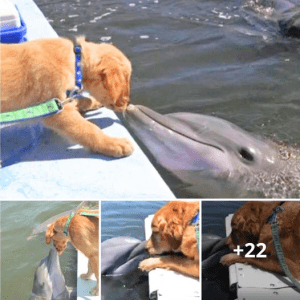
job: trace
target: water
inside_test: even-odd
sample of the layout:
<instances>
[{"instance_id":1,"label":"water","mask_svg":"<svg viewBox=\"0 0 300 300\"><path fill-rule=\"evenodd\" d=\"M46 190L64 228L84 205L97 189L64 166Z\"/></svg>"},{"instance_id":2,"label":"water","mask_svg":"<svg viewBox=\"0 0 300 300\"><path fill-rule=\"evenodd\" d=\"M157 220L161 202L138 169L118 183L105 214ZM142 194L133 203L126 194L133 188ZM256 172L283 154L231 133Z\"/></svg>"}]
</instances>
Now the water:
<instances>
[{"instance_id":1,"label":"water","mask_svg":"<svg viewBox=\"0 0 300 300\"><path fill-rule=\"evenodd\" d=\"M28 240L34 227L59 213L75 208L81 202L61 202L23 201L19 202L13 201L1 201L0 207L1 217L1 299L5 300L24 299L29 299L32 289L35 270L42 258L48 255L51 245L46 245L43 233ZM60 258L61 269L65 277L67 286L72 287L76 287L77 281L77 255L75 250L72 246L67 248Z\"/></svg>"},{"instance_id":2,"label":"water","mask_svg":"<svg viewBox=\"0 0 300 300\"><path fill-rule=\"evenodd\" d=\"M230 121L248 131L292 145L300 145L298 46L300 42L296 39L282 37L277 20L272 15L272 7L255 6L255 1L239 0L223 1L217 0L201 1L141 0L97 1L93 0L53 1L38 0L37 3L48 19L50 23L60 36L71 37L78 35L85 35L87 39L96 42L112 42L122 50L130 59L133 65L132 90L132 103L145 105L161 113L184 111L217 116ZM181 184L165 172L160 170L163 177L177 196L184 196Z\"/></svg>"},{"instance_id":3,"label":"water","mask_svg":"<svg viewBox=\"0 0 300 300\"><path fill-rule=\"evenodd\" d=\"M202 234L214 234L222 237L226 237L225 228L225 219L228 215L233 213L241 206L246 202L240 201L202 201Z\"/></svg>"}]
</instances>

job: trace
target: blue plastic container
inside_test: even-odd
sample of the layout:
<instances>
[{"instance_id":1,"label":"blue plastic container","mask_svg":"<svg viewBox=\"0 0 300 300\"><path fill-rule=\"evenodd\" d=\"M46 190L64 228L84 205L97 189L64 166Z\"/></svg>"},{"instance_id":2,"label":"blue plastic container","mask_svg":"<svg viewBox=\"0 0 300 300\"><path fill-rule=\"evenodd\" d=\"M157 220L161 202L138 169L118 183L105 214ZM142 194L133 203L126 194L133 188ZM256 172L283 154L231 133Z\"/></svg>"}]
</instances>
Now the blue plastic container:
<instances>
[{"instance_id":1,"label":"blue plastic container","mask_svg":"<svg viewBox=\"0 0 300 300\"><path fill-rule=\"evenodd\" d=\"M16 27L10 28L0 27L0 42L3 43L20 43L26 41L26 37L25 37L27 30L26 24L24 22L16 5L16 8L18 12L20 17L21 25L20 27Z\"/></svg>"}]
</instances>

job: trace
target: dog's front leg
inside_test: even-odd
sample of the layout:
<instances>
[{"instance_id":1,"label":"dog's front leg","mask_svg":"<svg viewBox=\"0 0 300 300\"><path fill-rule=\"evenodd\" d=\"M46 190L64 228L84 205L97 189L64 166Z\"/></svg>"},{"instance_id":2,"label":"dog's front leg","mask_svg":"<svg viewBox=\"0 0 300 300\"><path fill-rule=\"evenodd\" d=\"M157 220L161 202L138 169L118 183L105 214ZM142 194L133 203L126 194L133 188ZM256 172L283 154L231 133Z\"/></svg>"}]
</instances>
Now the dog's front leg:
<instances>
[{"instance_id":1,"label":"dog's front leg","mask_svg":"<svg viewBox=\"0 0 300 300\"><path fill-rule=\"evenodd\" d=\"M176 255L168 255L170 256L152 257L148 258L140 262L139 268L140 270L149 272L150 271L157 268L161 268L169 270L172 270L181 273L194 277L199 278L199 261L195 260L192 260L186 257L180 257Z\"/></svg>"},{"instance_id":2,"label":"dog's front leg","mask_svg":"<svg viewBox=\"0 0 300 300\"><path fill-rule=\"evenodd\" d=\"M105 154L106 155L116 157L129 156L133 151L133 147L129 141L125 138L115 138L105 135L101 129L81 116L75 106L76 104L71 102L71 103L66 104L63 111L57 114L51 116L44 119L44 124L48 127L63 135L70 137L73 141L77 142L91 150L97 153Z\"/></svg>"}]
</instances>

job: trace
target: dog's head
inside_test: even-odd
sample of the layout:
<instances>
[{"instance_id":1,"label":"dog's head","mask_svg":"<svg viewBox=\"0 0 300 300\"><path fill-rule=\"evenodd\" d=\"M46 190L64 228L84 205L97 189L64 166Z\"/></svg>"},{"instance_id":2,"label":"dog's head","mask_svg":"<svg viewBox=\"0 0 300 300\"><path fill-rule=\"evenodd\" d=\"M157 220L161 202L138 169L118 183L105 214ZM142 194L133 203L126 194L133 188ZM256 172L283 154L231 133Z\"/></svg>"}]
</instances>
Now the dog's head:
<instances>
[{"instance_id":1,"label":"dog's head","mask_svg":"<svg viewBox=\"0 0 300 300\"><path fill-rule=\"evenodd\" d=\"M88 42L83 38L81 37L76 40L81 46L84 63L83 72L84 84L84 88L89 91L94 98L102 105L117 112L123 112L127 107L130 100L130 91L132 67L128 58L118 49L113 45L104 43L98 44Z\"/></svg>"},{"instance_id":2,"label":"dog's head","mask_svg":"<svg viewBox=\"0 0 300 300\"><path fill-rule=\"evenodd\" d=\"M182 240L183 233L193 217L199 210L199 202L194 202L172 201L167 204L156 212L152 221L152 234L149 240L147 241L146 248L149 253L153 255L158 254L169 252L176 252L180 251L180 247Z\"/></svg>"},{"instance_id":3,"label":"dog's head","mask_svg":"<svg viewBox=\"0 0 300 300\"><path fill-rule=\"evenodd\" d=\"M46 232L45 237L46 244L50 244L53 239L53 244L57 251L60 256L63 253L67 246L67 242L70 240L69 237L65 236L63 232L64 230L64 226L68 217L62 217L58 219L48 227Z\"/></svg>"},{"instance_id":4,"label":"dog's head","mask_svg":"<svg viewBox=\"0 0 300 300\"><path fill-rule=\"evenodd\" d=\"M274 209L279 203L279 201L268 202L256 201L249 201L237 210L234 215L231 222L232 231L227 241L228 244L231 249L235 249L237 245L244 247L248 243L257 244L261 230L261 228L265 225L268 218Z\"/></svg>"}]
</instances>

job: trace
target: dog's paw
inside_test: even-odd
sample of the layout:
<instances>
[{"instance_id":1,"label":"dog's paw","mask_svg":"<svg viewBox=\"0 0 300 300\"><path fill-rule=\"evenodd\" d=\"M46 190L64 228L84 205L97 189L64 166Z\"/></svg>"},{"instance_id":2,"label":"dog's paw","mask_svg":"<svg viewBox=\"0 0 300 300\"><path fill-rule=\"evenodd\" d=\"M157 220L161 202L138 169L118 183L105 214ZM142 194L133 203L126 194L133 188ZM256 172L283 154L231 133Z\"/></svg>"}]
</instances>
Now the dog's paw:
<instances>
[{"instance_id":1,"label":"dog's paw","mask_svg":"<svg viewBox=\"0 0 300 300\"><path fill-rule=\"evenodd\" d=\"M220 263L224 265L225 266L229 266L239 261L240 257L238 255L234 253L231 253L226 255L221 258Z\"/></svg>"},{"instance_id":2,"label":"dog's paw","mask_svg":"<svg viewBox=\"0 0 300 300\"><path fill-rule=\"evenodd\" d=\"M84 280L86 280L91 279L92 275L93 274L85 273L83 274L81 274L80 277L81 278Z\"/></svg>"},{"instance_id":3,"label":"dog's paw","mask_svg":"<svg viewBox=\"0 0 300 300\"><path fill-rule=\"evenodd\" d=\"M142 271L146 271L148 272L158 267L159 263L159 258L151 257L153 258L150 258L146 259L141 262L140 261L139 267Z\"/></svg>"},{"instance_id":4,"label":"dog's paw","mask_svg":"<svg viewBox=\"0 0 300 300\"><path fill-rule=\"evenodd\" d=\"M95 287L90 293L95 296L99 295L99 291L98 287Z\"/></svg>"},{"instance_id":5,"label":"dog's paw","mask_svg":"<svg viewBox=\"0 0 300 300\"><path fill-rule=\"evenodd\" d=\"M116 157L121 157L128 156L133 153L134 149L133 145L125 138L116 138L112 140L112 143L110 148L109 155Z\"/></svg>"}]
</instances>

